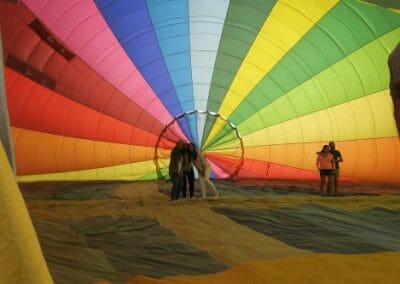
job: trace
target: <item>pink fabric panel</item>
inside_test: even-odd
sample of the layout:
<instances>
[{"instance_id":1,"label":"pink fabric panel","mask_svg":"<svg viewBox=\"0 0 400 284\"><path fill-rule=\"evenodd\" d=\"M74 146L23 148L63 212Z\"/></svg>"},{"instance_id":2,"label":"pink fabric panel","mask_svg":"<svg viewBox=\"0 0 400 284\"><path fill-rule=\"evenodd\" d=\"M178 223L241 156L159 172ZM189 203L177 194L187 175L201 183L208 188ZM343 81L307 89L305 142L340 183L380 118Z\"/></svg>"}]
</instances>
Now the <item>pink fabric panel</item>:
<instances>
[{"instance_id":1,"label":"pink fabric panel","mask_svg":"<svg viewBox=\"0 0 400 284\"><path fill-rule=\"evenodd\" d=\"M210 158L209 160L208 158L209 163L211 164L212 170L218 179L223 179L231 177L226 173L219 167L218 168L217 164L213 163Z\"/></svg>"},{"instance_id":2,"label":"pink fabric panel","mask_svg":"<svg viewBox=\"0 0 400 284\"><path fill-rule=\"evenodd\" d=\"M92 0L80 0L76 1L54 0L46 1L24 0L24 2L52 32L72 50L76 54L89 64L90 66L130 98L164 123L168 123L172 118L153 91L132 63L114 36Z\"/></svg>"}]
</instances>

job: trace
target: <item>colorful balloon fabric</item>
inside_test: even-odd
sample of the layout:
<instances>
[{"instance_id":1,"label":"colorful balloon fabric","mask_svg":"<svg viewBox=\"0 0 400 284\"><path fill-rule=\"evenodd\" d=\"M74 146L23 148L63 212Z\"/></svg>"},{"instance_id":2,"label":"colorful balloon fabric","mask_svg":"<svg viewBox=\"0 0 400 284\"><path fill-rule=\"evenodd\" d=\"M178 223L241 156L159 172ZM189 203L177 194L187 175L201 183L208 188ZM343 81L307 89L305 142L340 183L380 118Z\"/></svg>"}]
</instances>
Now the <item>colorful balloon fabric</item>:
<instances>
[{"instance_id":1,"label":"colorful balloon fabric","mask_svg":"<svg viewBox=\"0 0 400 284\"><path fill-rule=\"evenodd\" d=\"M315 167L316 152L332 139L344 157L341 169L341 178L354 181L400 182L400 142L393 115L393 106L389 90L388 56L400 40L400 14L398 8L385 3L381 6L358 0L202 0L70 1L50 0L46 1L22 0L17 3L1 1L0 6L5 82L19 181L56 180L149 180L166 177L170 151L178 139L194 142L211 161L214 178L316 179L320 176Z\"/></svg>"}]
</instances>

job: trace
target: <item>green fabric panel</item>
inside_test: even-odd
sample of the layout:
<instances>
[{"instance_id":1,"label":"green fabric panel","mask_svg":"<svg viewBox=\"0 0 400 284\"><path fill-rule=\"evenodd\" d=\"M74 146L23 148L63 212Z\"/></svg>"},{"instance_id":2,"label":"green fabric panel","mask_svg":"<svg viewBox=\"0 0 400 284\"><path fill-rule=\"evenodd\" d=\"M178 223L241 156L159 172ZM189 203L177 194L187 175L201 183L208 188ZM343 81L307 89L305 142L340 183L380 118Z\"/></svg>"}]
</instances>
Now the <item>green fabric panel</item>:
<instances>
[{"instance_id":1,"label":"green fabric panel","mask_svg":"<svg viewBox=\"0 0 400 284\"><path fill-rule=\"evenodd\" d=\"M231 115L230 119L234 124L238 125L250 116L289 91L295 88L309 79L368 43L400 26L400 15L379 7L365 4L356 1L344 0L337 5L317 23L293 48L249 94L246 98Z\"/></svg>"},{"instance_id":2,"label":"green fabric panel","mask_svg":"<svg viewBox=\"0 0 400 284\"><path fill-rule=\"evenodd\" d=\"M390 8L400 9L400 1L398 0L363 0L363 1L372 3L383 7Z\"/></svg>"},{"instance_id":3,"label":"green fabric panel","mask_svg":"<svg viewBox=\"0 0 400 284\"><path fill-rule=\"evenodd\" d=\"M276 1L272 0L232 0L228 9L220 44L216 60L210 91L207 109L218 113L220 105L236 74L243 60Z\"/></svg>"},{"instance_id":4,"label":"green fabric panel","mask_svg":"<svg viewBox=\"0 0 400 284\"><path fill-rule=\"evenodd\" d=\"M207 110L218 112L223 99L233 80L240 66L248 51L276 1L274 0L231 0L227 13L215 64L213 74L207 106ZM205 131L205 138L210 132Z\"/></svg>"},{"instance_id":5,"label":"green fabric panel","mask_svg":"<svg viewBox=\"0 0 400 284\"><path fill-rule=\"evenodd\" d=\"M206 140L215 122L216 118L216 117L209 115L207 115L207 119L205 124L204 126L203 133L202 142L203 144Z\"/></svg>"},{"instance_id":6,"label":"green fabric panel","mask_svg":"<svg viewBox=\"0 0 400 284\"><path fill-rule=\"evenodd\" d=\"M332 66L267 106L239 125L238 128L241 134L245 135L263 128L267 127L292 119L359 98L388 88L389 80L389 74L387 64L388 53L396 46L400 37L400 28L395 30L381 37Z\"/></svg>"},{"instance_id":7,"label":"green fabric panel","mask_svg":"<svg viewBox=\"0 0 400 284\"><path fill-rule=\"evenodd\" d=\"M158 179L158 175L157 172L153 172L149 174L142 177L137 180L141 181L156 180ZM169 178L169 171L168 167L164 167L159 169L163 178Z\"/></svg>"},{"instance_id":8,"label":"green fabric panel","mask_svg":"<svg viewBox=\"0 0 400 284\"><path fill-rule=\"evenodd\" d=\"M225 125L218 134L216 138L214 139L212 144L210 143L205 149L210 150L221 149L220 145L223 145L235 143L239 143L239 139L237 136L236 131L229 126L230 125ZM221 147L225 149L225 146Z\"/></svg>"},{"instance_id":9,"label":"green fabric panel","mask_svg":"<svg viewBox=\"0 0 400 284\"><path fill-rule=\"evenodd\" d=\"M149 174L141 177L137 180L141 181L154 180L156 180L158 179L158 176L156 172L153 172Z\"/></svg>"}]
</instances>

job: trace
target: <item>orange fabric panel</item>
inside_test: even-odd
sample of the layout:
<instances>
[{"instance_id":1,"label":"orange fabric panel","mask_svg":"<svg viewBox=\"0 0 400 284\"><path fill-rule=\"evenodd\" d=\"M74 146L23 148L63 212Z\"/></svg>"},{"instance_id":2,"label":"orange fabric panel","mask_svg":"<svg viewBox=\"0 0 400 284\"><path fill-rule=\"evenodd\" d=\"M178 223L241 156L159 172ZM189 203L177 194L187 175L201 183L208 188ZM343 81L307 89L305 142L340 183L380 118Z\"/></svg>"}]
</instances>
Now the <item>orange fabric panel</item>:
<instances>
[{"instance_id":1,"label":"orange fabric panel","mask_svg":"<svg viewBox=\"0 0 400 284\"><path fill-rule=\"evenodd\" d=\"M12 127L12 131L15 148L15 154L17 169L17 175L26 175L80 170L107 167L117 165L132 163L141 161L152 160L154 155L154 147L148 147L134 146L66 137Z\"/></svg>"},{"instance_id":2,"label":"orange fabric panel","mask_svg":"<svg viewBox=\"0 0 400 284\"><path fill-rule=\"evenodd\" d=\"M397 137L382 138L351 141L336 141L336 147L343 155L344 162L340 164L342 177L377 182L400 182L400 139ZM288 166L294 168L298 168L315 171L315 164L316 152L321 150L323 145L329 142L321 143L288 144L280 145L270 145L245 148L245 159L265 161Z\"/></svg>"}]
</instances>

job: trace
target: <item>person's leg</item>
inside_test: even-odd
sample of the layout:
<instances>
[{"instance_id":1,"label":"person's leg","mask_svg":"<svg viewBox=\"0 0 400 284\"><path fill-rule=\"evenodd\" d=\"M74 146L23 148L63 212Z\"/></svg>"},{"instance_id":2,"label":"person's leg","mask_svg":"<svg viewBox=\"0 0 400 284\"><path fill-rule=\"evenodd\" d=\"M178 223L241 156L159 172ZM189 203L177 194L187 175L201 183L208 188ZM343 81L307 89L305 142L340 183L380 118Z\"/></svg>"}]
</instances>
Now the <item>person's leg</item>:
<instances>
[{"instance_id":1,"label":"person's leg","mask_svg":"<svg viewBox=\"0 0 400 284\"><path fill-rule=\"evenodd\" d=\"M183 187L183 179L185 178L184 175L178 175L177 178L177 189L175 193L175 200L178 200L182 190L183 190L182 185Z\"/></svg>"},{"instance_id":2,"label":"person's leg","mask_svg":"<svg viewBox=\"0 0 400 284\"><path fill-rule=\"evenodd\" d=\"M173 175L171 178L172 185L171 196L170 194L171 198L171 201L174 202L176 201L176 192L178 191L180 184L179 180L179 176L177 175Z\"/></svg>"},{"instance_id":3,"label":"person's leg","mask_svg":"<svg viewBox=\"0 0 400 284\"><path fill-rule=\"evenodd\" d=\"M336 195L338 191L338 185L339 181L340 171L341 170L337 169L335 171L334 169L333 182L333 188L334 192L333 190L334 195Z\"/></svg>"},{"instance_id":4,"label":"person's leg","mask_svg":"<svg viewBox=\"0 0 400 284\"><path fill-rule=\"evenodd\" d=\"M326 176L324 176L321 172L320 174L320 193L322 196L323 192L325 183Z\"/></svg>"},{"instance_id":5,"label":"person's leg","mask_svg":"<svg viewBox=\"0 0 400 284\"><path fill-rule=\"evenodd\" d=\"M182 187L181 185L182 191L182 198L185 199L186 199L187 183L187 173L185 173L183 174L182 183Z\"/></svg>"},{"instance_id":6,"label":"person's leg","mask_svg":"<svg viewBox=\"0 0 400 284\"><path fill-rule=\"evenodd\" d=\"M205 173L205 182L210 186L213 191L215 196L218 197L219 195L219 193L214 184L210 179L211 169L212 168L207 167Z\"/></svg>"},{"instance_id":7,"label":"person's leg","mask_svg":"<svg viewBox=\"0 0 400 284\"><path fill-rule=\"evenodd\" d=\"M189 197L192 198L193 198L194 192L194 171L192 167L189 173L188 173L189 189Z\"/></svg>"},{"instance_id":8,"label":"person's leg","mask_svg":"<svg viewBox=\"0 0 400 284\"><path fill-rule=\"evenodd\" d=\"M331 195L333 182L333 175L331 174L327 176L328 181L327 184L327 194L328 196Z\"/></svg>"},{"instance_id":9,"label":"person's leg","mask_svg":"<svg viewBox=\"0 0 400 284\"><path fill-rule=\"evenodd\" d=\"M199 176L199 183L201 194L203 198L206 198L206 192L205 181L205 177L200 175Z\"/></svg>"}]
</instances>

